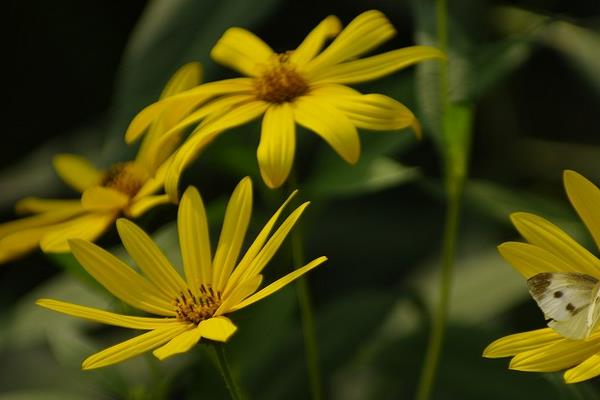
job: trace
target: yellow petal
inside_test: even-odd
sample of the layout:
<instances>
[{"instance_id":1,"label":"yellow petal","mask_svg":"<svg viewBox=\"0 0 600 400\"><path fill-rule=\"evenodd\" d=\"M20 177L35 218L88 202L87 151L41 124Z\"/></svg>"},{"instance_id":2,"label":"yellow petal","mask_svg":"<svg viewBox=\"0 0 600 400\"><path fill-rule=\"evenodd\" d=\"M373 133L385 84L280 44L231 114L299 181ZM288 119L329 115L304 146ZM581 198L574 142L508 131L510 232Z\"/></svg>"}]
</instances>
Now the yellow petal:
<instances>
[{"instance_id":1,"label":"yellow petal","mask_svg":"<svg viewBox=\"0 0 600 400\"><path fill-rule=\"evenodd\" d=\"M253 91L253 83L251 79L247 78L238 78L212 82L200 85L184 92L159 101L148 106L138 113L131 122L125 134L125 142L131 143L138 139L155 119L162 114L164 110L170 109L174 109L183 107L189 109L196 107L214 96L231 93L247 93Z\"/></svg>"},{"instance_id":2,"label":"yellow petal","mask_svg":"<svg viewBox=\"0 0 600 400\"><path fill-rule=\"evenodd\" d=\"M211 58L218 63L236 70L245 75L254 76L258 75L260 71L260 64L265 63L274 53L272 49L259 38L252 33L242 28L233 27L228 29L217 42L211 51Z\"/></svg>"},{"instance_id":3,"label":"yellow petal","mask_svg":"<svg viewBox=\"0 0 600 400\"><path fill-rule=\"evenodd\" d=\"M487 346L483 353L483 357L490 358L497 358L513 356L519 353L539 348L557 341L564 341L564 338L550 328L544 328L536 330L511 335L498 339Z\"/></svg>"},{"instance_id":4,"label":"yellow petal","mask_svg":"<svg viewBox=\"0 0 600 400\"><path fill-rule=\"evenodd\" d=\"M315 70L307 76L313 84L333 83L344 84L352 84L374 80L393 73L401 69L412 65L422 61L434 59L446 59L445 54L439 50L435 48L427 46L413 46L395 50L365 58L351 61Z\"/></svg>"},{"instance_id":5,"label":"yellow petal","mask_svg":"<svg viewBox=\"0 0 600 400\"><path fill-rule=\"evenodd\" d=\"M566 191L571 203L585 224L592 235L598 247L600 248L600 210L598 206L600 205L600 189L591 182L581 175L573 171L567 170L564 173L564 183Z\"/></svg>"},{"instance_id":6,"label":"yellow petal","mask_svg":"<svg viewBox=\"0 0 600 400\"><path fill-rule=\"evenodd\" d=\"M325 41L336 36L341 31L342 27L340 20L336 16L330 15L322 21L309 33L301 44L290 54L290 61L295 64L300 66L311 60L317 55L324 45Z\"/></svg>"},{"instance_id":7,"label":"yellow petal","mask_svg":"<svg viewBox=\"0 0 600 400\"><path fill-rule=\"evenodd\" d=\"M0 263L4 263L15 259L39 248L39 243L42 237L48 232L55 228L56 225L49 225L41 227L29 228L12 233L5 236L0 239Z\"/></svg>"},{"instance_id":8,"label":"yellow petal","mask_svg":"<svg viewBox=\"0 0 600 400\"><path fill-rule=\"evenodd\" d=\"M359 93L351 94L339 89L344 87L340 85L325 85L313 90L311 94L317 97L321 97L325 99L333 106L344 113L353 124L360 128L375 130L396 130L411 127L415 121L415 116L409 109L399 102L389 97L378 94L371 94L363 95Z\"/></svg>"},{"instance_id":9,"label":"yellow petal","mask_svg":"<svg viewBox=\"0 0 600 400\"><path fill-rule=\"evenodd\" d=\"M43 236L40 242L41 250L47 253L69 252L68 239L83 239L93 241L100 237L115 220L117 214L110 212L99 212L97 213L87 213L60 224L56 225Z\"/></svg>"},{"instance_id":10,"label":"yellow petal","mask_svg":"<svg viewBox=\"0 0 600 400\"><path fill-rule=\"evenodd\" d=\"M25 229L36 228L58 223L70 218L82 212L81 207L69 208L59 209L18 219L0 224L0 238L5 236Z\"/></svg>"},{"instance_id":11,"label":"yellow petal","mask_svg":"<svg viewBox=\"0 0 600 400\"><path fill-rule=\"evenodd\" d=\"M154 142L145 149L144 157L154 160L164 160L166 153L170 152L173 148L179 144L184 130L191 125L198 123L211 114L221 112L235 106L251 100L253 97L247 94L233 95L223 97L210 102L203 106L172 126L167 127Z\"/></svg>"},{"instance_id":12,"label":"yellow petal","mask_svg":"<svg viewBox=\"0 0 600 400\"><path fill-rule=\"evenodd\" d=\"M235 189L228 203L221 233L213 262L213 267L212 288L218 291L222 291L239 256L251 215L253 198L252 191L252 183L249 177L245 177L240 182Z\"/></svg>"},{"instance_id":13,"label":"yellow petal","mask_svg":"<svg viewBox=\"0 0 600 400\"><path fill-rule=\"evenodd\" d=\"M103 178L103 172L97 169L85 158L71 154L59 154L54 157L53 162L54 167L57 173L62 180L77 191L82 192L90 187L100 184Z\"/></svg>"},{"instance_id":14,"label":"yellow petal","mask_svg":"<svg viewBox=\"0 0 600 400\"><path fill-rule=\"evenodd\" d=\"M245 271L242 271L242 276L240 280L242 282L248 279L252 279L256 275L260 274L265 267L272 258L304 211L309 204L309 202L305 202L291 213L267 242L255 258L248 266ZM237 267L241 270L243 268Z\"/></svg>"},{"instance_id":15,"label":"yellow petal","mask_svg":"<svg viewBox=\"0 0 600 400\"><path fill-rule=\"evenodd\" d=\"M306 265L279 279L269 285L230 309L229 312L232 312L244 308L272 294L304 274L313 269L327 260L327 257L322 256L312 261Z\"/></svg>"},{"instance_id":16,"label":"yellow petal","mask_svg":"<svg viewBox=\"0 0 600 400\"><path fill-rule=\"evenodd\" d=\"M223 293L223 297L227 297L229 293L237 284L240 278L258 254L267 240L272 230L283 211L299 191L295 190L289 196L286 200L268 221L252 243L240 261L228 280L226 287Z\"/></svg>"},{"instance_id":17,"label":"yellow petal","mask_svg":"<svg viewBox=\"0 0 600 400\"><path fill-rule=\"evenodd\" d=\"M291 107L287 102L280 105L273 105L266 111L262 122L261 137L257 152L257 157L261 174L265 183L272 189L281 186L287 178L291 170L293 164L295 149L295 127L294 114Z\"/></svg>"},{"instance_id":18,"label":"yellow petal","mask_svg":"<svg viewBox=\"0 0 600 400\"><path fill-rule=\"evenodd\" d=\"M580 363L600 350L600 340L573 340L563 339L563 340L552 342L545 346L519 353L511 361L509 368L514 370L540 372L553 372L568 368Z\"/></svg>"},{"instance_id":19,"label":"yellow petal","mask_svg":"<svg viewBox=\"0 0 600 400\"><path fill-rule=\"evenodd\" d=\"M121 300L135 308L152 313L171 317L176 315L172 305L173 298L166 297L153 285L127 265L113 255L92 243L82 240L75 239L69 241L70 247L75 257L85 269L91 275L110 292Z\"/></svg>"},{"instance_id":20,"label":"yellow petal","mask_svg":"<svg viewBox=\"0 0 600 400\"><path fill-rule=\"evenodd\" d=\"M585 381L600 375L600 354L595 354L590 357L577 366L566 371L564 375L565 382L570 384Z\"/></svg>"},{"instance_id":21,"label":"yellow petal","mask_svg":"<svg viewBox=\"0 0 600 400\"><path fill-rule=\"evenodd\" d=\"M262 282L264 276L260 275L257 275L252 278L246 280L242 283L233 287L233 289L228 292L224 292L223 297L224 300L214 314L216 316L227 314L231 307L236 305L256 291Z\"/></svg>"},{"instance_id":22,"label":"yellow petal","mask_svg":"<svg viewBox=\"0 0 600 400\"><path fill-rule=\"evenodd\" d=\"M162 252L150 237L140 228L132 222L123 218L117 219L117 229L122 242L127 252L147 278L168 298L174 299L181 293L187 291L187 285L176 271Z\"/></svg>"},{"instance_id":23,"label":"yellow petal","mask_svg":"<svg viewBox=\"0 0 600 400\"><path fill-rule=\"evenodd\" d=\"M178 320L174 318L155 318L131 316L122 315L90 307L83 306L61 301L50 299L41 299L36 301L36 305L58 312L100 323L127 328L147 330L156 329L171 325Z\"/></svg>"},{"instance_id":24,"label":"yellow petal","mask_svg":"<svg viewBox=\"0 0 600 400\"><path fill-rule=\"evenodd\" d=\"M200 83L202 79L202 65L198 62L191 62L184 65L177 70L169 80L165 86L160 96L160 100L166 98L192 88Z\"/></svg>"},{"instance_id":25,"label":"yellow petal","mask_svg":"<svg viewBox=\"0 0 600 400\"><path fill-rule=\"evenodd\" d=\"M314 72L329 66L349 60L361 55L378 46L395 35L396 31L384 14L376 10L371 10L363 13L358 16L352 21L348 25L325 50L308 63L307 70Z\"/></svg>"},{"instance_id":26,"label":"yellow petal","mask_svg":"<svg viewBox=\"0 0 600 400\"><path fill-rule=\"evenodd\" d=\"M142 215L151 209L162 204L166 204L170 202L169 195L163 194L161 195L149 196L143 197L135 201L128 207L126 211L126 215L131 217L136 218Z\"/></svg>"},{"instance_id":27,"label":"yellow petal","mask_svg":"<svg viewBox=\"0 0 600 400\"><path fill-rule=\"evenodd\" d=\"M170 340L174 337L190 329L189 324L185 324L181 322L176 322L168 326L150 331L97 353L89 357L83 362L82 367L85 370L103 367L123 361L160 346Z\"/></svg>"},{"instance_id":28,"label":"yellow petal","mask_svg":"<svg viewBox=\"0 0 600 400\"><path fill-rule=\"evenodd\" d=\"M539 273L546 272L572 272L589 273L593 271L584 271L578 268L577 265L567 263L546 250L537 246L532 245L528 243L516 242L506 242L497 247L503 258L527 279Z\"/></svg>"},{"instance_id":29,"label":"yellow petal","mask_svg":"<svg viewBox=\"0 0 600 400\"><path fill-rule=\"evenodd\" d=\"M186 279L189 286L196 296L199 292L200 284L206 284L212 282L212 261L208 222L207 223L206 213L203 202L199 193L196 188L189 186L185 192L178 210L177 225L181 252Z\"/></svg>"},{"instance_id":30,"label":"yellow petal","mask_svg":"<svg viewBox=\"0 0 600 400\"><path fill-rule=\"evenodd\" d=\"M250 103L237 107L206 124L200 130L196 131L190 139L180 147L168 169L166 176L165 186L165 190L173 202L177 202L178 198L178 185L181 174L187 165L192 162L199 153L219 134L223 131L248 122L256 118L264 112L268 107L267 103L260 101L255 101Z\"/></svg>"},{"instance_id":31,"label":"yellow petal","mask_svg":"<svg viewBox=\"0 0 600 400\"><path fill-rule=\"evenodd\" d=\"M225 342L236 332L237 328L229 319L223 316L218 316L205 320L201 321L198 327L201 331L201 336L211 340L222 342Z\"/></svg>"},{"instance_id":32,"label":"yellow petal","mask_svg":"<svg viewBox=\"0 0 600 400\"><path fill-rule=\"evenodd\" d=\"M91 211L103 211L121 209L125 207L129 202L129 196L115 189L99 186L95 186L85 190L80 201L85 209Z\"/></svg>"},{"instance_id":33,"label":"yellow petal","mask_svg":"<svg viewBox=\"0 0 600 400\"><path fill-rule=\"evenodd\" d=\"M347 162L354 165L358 161L360 154L360 144L358 134L355 127L343 113L332 106L326 100L313 96L306 96L298 98L294 104L294 111L296 122L319 135Z\"/></svg>"},{"instance_id":34,"label":"yellow petal","mask_svg":"<svg viewBox=\"0 0 600 400\"><path fill-rule=\"evenodd\" d=\"M520 212L511 215L512 222L524 238L531 243L548 251L564 261L565 263L570 264L580 272L600 277L600 261L559 228L545 219L532 214Z\"/></svg>"},{"instance_id":35,"label":"yellow petal","mask_svg":"<svg viewBox=\"0 0 600 400\"><path fill-rule=\"evenodd\" d=\"M80 200L49 199L45 199L34 197L27 197L17 202L15 206L16 212L20 214L31 213L41 213L64 210L83 211L82 205Z\"/></svg>"},{"instance_id":36,"label":"yellow petal","mask_svg":"<svg viewBox=\"0 0 600 400\"><path fill-rule=\"evenodd\" d=\"M173 338L167 343L153 351L154 356L161 360L163 360L174 355L189 351L194 346L195 346L202 336L202 329L198 326L181 333Z\"/></svg>"}]
</instances>

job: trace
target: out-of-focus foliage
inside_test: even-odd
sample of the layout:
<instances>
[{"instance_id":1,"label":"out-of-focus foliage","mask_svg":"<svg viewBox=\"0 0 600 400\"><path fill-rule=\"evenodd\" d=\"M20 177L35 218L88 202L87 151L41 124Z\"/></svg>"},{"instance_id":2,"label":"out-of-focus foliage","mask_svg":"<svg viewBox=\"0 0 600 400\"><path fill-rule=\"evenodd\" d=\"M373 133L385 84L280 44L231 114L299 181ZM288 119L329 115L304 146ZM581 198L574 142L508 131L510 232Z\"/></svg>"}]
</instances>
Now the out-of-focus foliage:
<instances>
[{"instance_id":1,"label":"out-of-focus foliage","mask_svg":"<svg viewBox=\"0 0 600 400\"><path fill-rule=\"evenodd\" d=\"M562 169L571 168L600 183L600 144L597 113L600 107L600 7L596 1L539 1L464 0L449 2L450 97L473 111L473 140L463 208L464 214L452 299L451 319L434 397L438 399L599 399L598 380L578 385L563 386L558 375L526 374L507 370L508 361L481 359L482 350L493 338L545 325L542 315L528 296L525 283L496 253L495 245L518 237L507 216L514 211L531 211L555 221L596 253L589 236L569 206L561 184ZM308 255L328 255L330 262L309 277L318 315L317 328L328 399L395 399L413 396L428 332L430 306L435 300L435 285L443 217L442 159L449 148L440 139L439 105L435 101L436 64L431 62L358 88L364 92L381 92L404 102L414 110L424 126L424 139L418 142L409 132L361 133L363 153L355 168L347 165L315 138L299 133L297 173L302 198L314 201L302 222ZM139 109L156 99L167 78L184 62L199 60L204 64L207 81L232 75L210 61L209 50L224 29L237 24L256 32L278 51L294 48L309 30L328 14L337 14L345 23L364 10L380 8L400 31L388 48L418 43L434 44L434 9L432 1L295 2L280 0L153 0L114 7L100 1L89 9L58 2L53 12L26 2L13 3L14 22L31 42L9 59L26 78L7 81L13 109L7 115L0 185L2 217L9 220L13 201L27 195L69 195L50 172L50 157L56 152L81 152L103 165L134 154L121 140L126 125ZM189 354L162 362L143 356L112 368L82 372L79 364L87 354L123 339L126 330L104 328L36 308L34 299L48 297L124 310L84 276L71 256L47 257L38 254L2 267L0 274L0 399L226 398L225 388L204 345ZM229 358L250 396L259 399L305 399L309 393L294 289L288 289L239 313L239 331L231 341ZM282 197L261 184L254 152L259 138L259 124L252 124L220 136L185 175L184 183L197 185L206 200L214 235L224 211L224 201L243 174L254 177L258 195L254 234ZM163 206L137 221L152 232L176 266L179 261L173 206ZM289 249L283 249L267 271L267 281L290 269ZM64 93L55 85L41 83L55 101L37 94L31 81L64 82ZM114 229L100 243L122 255ZM22 119L34 117L36 108L43 107L44 130ZM27 138L28 146L16 145L19 137ZM35 60L36 73L25 74ZM80 105L93 98L93 108ZM104 24L89 23L103 17Z\"/></svg>"}]
</instances>

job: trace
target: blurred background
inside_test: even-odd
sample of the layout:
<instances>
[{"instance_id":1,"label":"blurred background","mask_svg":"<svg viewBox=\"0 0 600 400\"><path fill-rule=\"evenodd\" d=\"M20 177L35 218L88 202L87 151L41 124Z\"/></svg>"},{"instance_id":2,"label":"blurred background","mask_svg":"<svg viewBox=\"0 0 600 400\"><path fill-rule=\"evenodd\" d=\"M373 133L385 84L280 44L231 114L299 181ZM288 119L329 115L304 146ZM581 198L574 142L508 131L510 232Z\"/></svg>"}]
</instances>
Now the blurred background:
<instances>
[{"instance_id":1,"label":"blurred background","mask_svg":"<svg viewBox=\"0 0 600 400\"><path fill-rule=\"evenodd\" d=\"M519 239L507 216L513 211L529 211L549 218L597 254L589 235L569 205L562 187L562 170L574 169L600 185L600 140L597 115L600 108L600 2L589 0L533 0L525 1L459 0L449 2L450 20L451 98L475 106L474 132L452 297L451 318L434 395L434 399L600 399L599 379L566 387L560 374L538 374L508 371L508 359L490 360L480 357L485 345L502 336L544 326L543 316L528 295L525 281L496 253L498 243ZM3 3L5 94L3 144L0 148L0 221L12 220L14 201L26 196L75 197L56 176L50 163L54 154L68 151L90 157L100 168L132 157L136 148L124 145L123 134L131 118L144 106L156 100L169 76L186 61L202 61L207 81L236 75L209 60L211 46L230 25L252 30L278 51L293 50L318 22L333 13L346 23L363 11L374 8L384 11L398 30L398 35L375 52L421 43L434 43L434 6L431 0L322 1L246 0L63 1L55 2L10 0ZM401 399L413 397L429 331L431 306L435 301L444 205L441 164L445 151L435 133L435 110L431 102L432 63L425 63L357 88L363 92L380 92L400 100L413 109L425 127L423 140L418 142L410 132L360 133L364 151L357 166L349 167L315 136L298 132L297 166L302 198L313 202L302 223L307 257L327 255L331 261L309 275L318 317L317 330L328 399ZM133 335L130 330L106 328L36 308L34 299L48 297L119 310L120 306L84 278L70 255L46 257L38 252L0 267L0 400L73 399L157 399L228 398L222 381L202 348L159 364L145 356L97 371L81 372L80 362L91 353ZM308 395L302 341L294 289L290 287L235 316L240 329L229 344L231 362L252 399L306 399ZM259 136L258 122L221 136L185 174L184 183L197 185L208 205L213 235L218 234L227 197L242 176L253 176L257 203L250 238L275 209L283 194L270 192L260 180L255 154ZM176 206L168 205L151 211L136 222L153 234L173 263L179 260L175 225ZM289 270L289 248L283 248L267 271L271 280ZM100 245L121 252L114 228L101 239Z\"/></svg>"}]
</instances>

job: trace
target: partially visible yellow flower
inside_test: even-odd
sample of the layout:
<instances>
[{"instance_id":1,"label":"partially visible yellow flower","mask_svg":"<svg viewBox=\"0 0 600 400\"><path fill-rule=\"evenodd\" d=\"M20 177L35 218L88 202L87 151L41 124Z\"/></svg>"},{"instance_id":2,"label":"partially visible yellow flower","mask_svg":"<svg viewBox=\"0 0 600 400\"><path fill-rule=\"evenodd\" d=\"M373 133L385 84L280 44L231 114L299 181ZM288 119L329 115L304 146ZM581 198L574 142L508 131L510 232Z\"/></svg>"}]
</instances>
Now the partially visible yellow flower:
<instances>
[{"instance_id":1,"label":"partially visible yellow flower","mask_svg":"<svg viewBox=\"0 0 600 400\"><path fill-rule=\"evenodd\" d=\"M160 140L162 135L188 114L190 109L180 108L172 110L166 110L158 115L141 145L135 160L115 164L105 170L99 170L83 157L69 154L59 154L54 159L54 167L61 180L82 194L79 199L45 199L30 197L19 201L15 206L17 214L33 214L26 217L0 224L0 263L12 260L40 246L44 252L63 252L70 251L66 239L75 238L95 240L122 214L132 217L137 217L153 207L170 201L165 194L154 194L163 188L166 167L177 143ZM201 72L199 63L190 63L179 69L170 80L161 94L162 100L199 84Z\"/></svg>"},{"instance_id":2,"label":"partially visible yellow flower","mask_svg":"<svg viewBox=\"0 0 600 400\"><path fill-rule=\"evenodd\" d=\"M36 302L41 306L70 315L120 327L143 330L147 332L91 356L83 362L83 369L98 368L119 362L150 350L160 359L188 351L202 338L225 343L237 328L226 315L250 305L270 295L325 261L327 257L320 257L259 290L263 278L262 272L307 206L308 202L298 207L274 230L277 221L294 194L281 206L265 225L241 259L239 257L252 212L252 184L249 178L244 178L235 189L229 202L216 251L212 257L207 218L201 197L195 188L189 187L184 194L178 212L177 222L183 265L184 278L177 272L149 236L133 223L125 219L117 220L117 229L127 251L136 264L141 274L101 248L87 241L74 239L69 241L73 254L86 270L113 295L133 307L158 316L154 317L127 316L55 300L43 299Z\"/></svg>"},{"instance_id":3,"label":"partially visible yellow flower","mask_svg":"<svg viewBox=\"0 0 600 400\"><path fill-rule=\"evenodd\" d=\"M510 368L515 370L541 372L553 372L567 369L563 376L567 383L576 383L600 375L600 331L596 328L587 339L574 340L563 337L550 328L545 328L511 335L492 342L484 351L483 356L488 358L511 357ZM499 247L500 254L521 274L528 279L537 274L545 272L561 272L582 273L600 280L600 260L552 223L536 215L519 212L511 216L513 223L528 243L516 242L503 243ZM571 171L564 171L564 182L566 191L571 203L595 240L596 245L600 247L600 189L578 173Z\"/></svg>"},{"instance_id":4,"label":"partially visible yellow flower","mask_svg":"<svg viewBox=\"0 0 600 400\"><path fill-rule=\"evenodd\" d=\"M183 128L199 123L189 140L179 149L167 174L165 191L176 201L178 182L182 171L215 136L228 129L263 116L260 143L257 150L257 157L263 179L270 188L278 187L288 178L293 162L296 144L296 123L314 132L325 140L344 160L352 164L359 160L360 145L357 128L376 130L395 130L411 127L418 131L418 124L412 112L398 101L380 94L363 94L345 85L373 80L423 60L446 57L440 50L425 46L416 46L395 50L364 58L358 58L394 36L397 31L380 11L371 10L359 15L343 30L338 18L330 15L316 27L295 50L278 53L249 31L239 28L229 28L210 52L214 60L238 71L247 77L224 80L204 84L172 98L157 102L142 110L131 123L125 137L129 143L137 139L162 110L186 106L201 107L163 136L163 140L179 140ZM324 49L325 43L331 38L336 38Z\"/></svg>"}]
</instances>

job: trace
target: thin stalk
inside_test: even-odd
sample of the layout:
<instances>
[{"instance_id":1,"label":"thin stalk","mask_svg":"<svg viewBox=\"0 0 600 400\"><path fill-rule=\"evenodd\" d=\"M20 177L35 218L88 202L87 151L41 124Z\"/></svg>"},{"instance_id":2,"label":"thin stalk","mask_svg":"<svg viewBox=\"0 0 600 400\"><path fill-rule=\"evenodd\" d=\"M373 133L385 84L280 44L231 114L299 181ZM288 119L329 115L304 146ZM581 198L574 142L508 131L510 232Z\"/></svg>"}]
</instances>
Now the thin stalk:
<instances>
[{"instance_id":1,"label":"thin stalk","mask_svg":"<svg viewBox=\"0 0 600 400\"><path fill-rule=\"evenodd\" d=\"M212 344L216 357L218 367L221 374L224 380L231 397L234 400L242 400L243 398L242 393L239 386L236 382L232 374L226 357L225 350L225 346L221 344Z\"/></svg>"},{"instance_id":2,"label":"thin stalk","mask_svg":"<svg viewBox=\"0 0 600 400\"><path fill-rule=\"evenodd\" d=\"M297 294L301 318L306 360L309 378L311 394L313 400L318 400L322 399L322 390L318 348L317 344L315 322L308 280L304 275L297 280L296 285ZM304 262L302 236L297 228L292 234L292 256L295 268L302 266Z\"/></svg>"}]
</instances>

